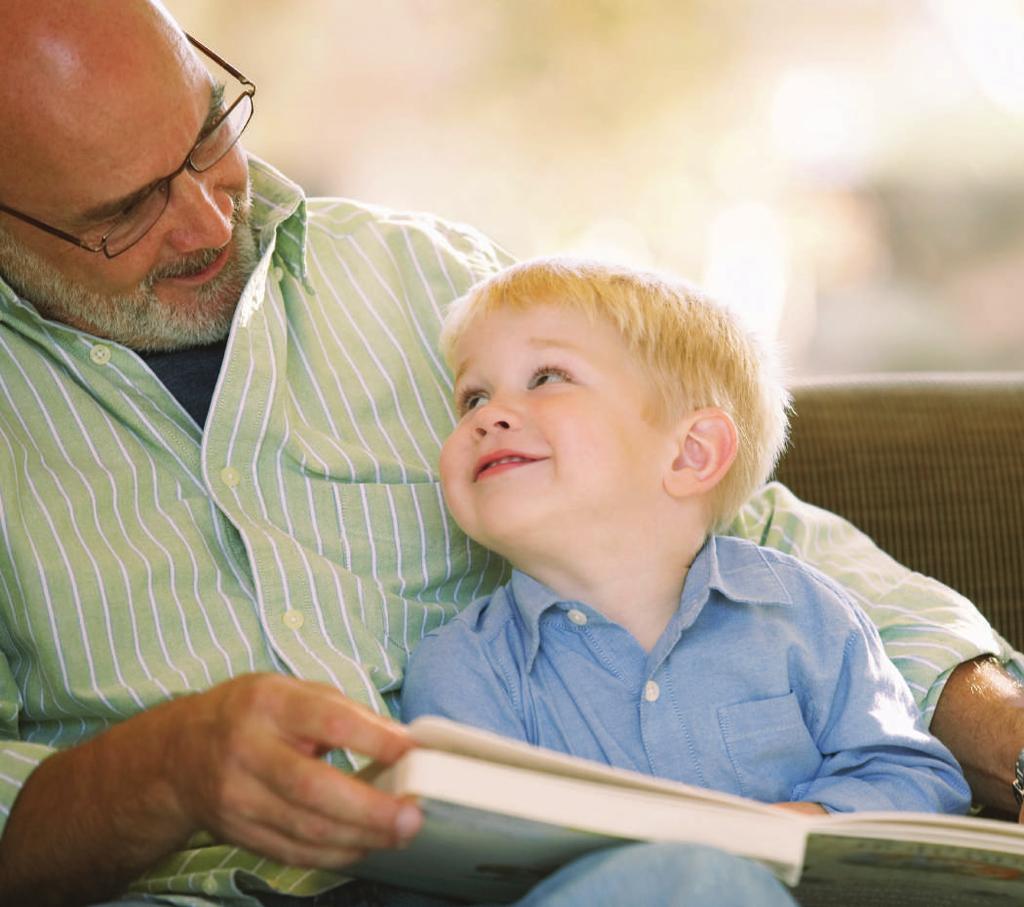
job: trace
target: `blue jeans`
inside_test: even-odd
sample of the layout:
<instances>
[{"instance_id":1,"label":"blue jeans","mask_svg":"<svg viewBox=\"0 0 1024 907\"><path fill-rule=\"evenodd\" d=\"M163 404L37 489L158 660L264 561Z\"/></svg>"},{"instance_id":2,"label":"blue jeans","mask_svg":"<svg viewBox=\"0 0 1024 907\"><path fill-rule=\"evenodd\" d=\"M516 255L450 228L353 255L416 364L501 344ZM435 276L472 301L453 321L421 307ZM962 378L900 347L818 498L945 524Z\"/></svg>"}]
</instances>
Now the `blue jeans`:
<instances>
[{"instance_id":1,"label":"blue jeans","mask_svg":"<svg viewBox=\"0 0 1024 907\"><path fill-rule=\"evenodd\" d=\"M635 844L598 851L572 862L537 885L514 907L622 907L626 905L650 905L654 907L795 907L796 902L770 872L758 864L712 848L681 844ZM451 907L458 903L376 883L356 882L312 899L274 896L265 899L266 907ZM153 902L123 900L95 907L153 907Z\"/></svg>"}]
</instances>

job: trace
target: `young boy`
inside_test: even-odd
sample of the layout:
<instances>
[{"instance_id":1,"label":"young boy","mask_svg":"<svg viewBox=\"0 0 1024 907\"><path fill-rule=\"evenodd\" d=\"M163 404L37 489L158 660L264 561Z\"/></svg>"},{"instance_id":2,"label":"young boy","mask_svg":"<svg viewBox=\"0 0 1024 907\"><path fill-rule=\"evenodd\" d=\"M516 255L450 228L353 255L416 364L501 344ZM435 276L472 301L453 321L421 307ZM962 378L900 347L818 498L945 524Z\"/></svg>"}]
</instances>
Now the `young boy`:
<instances>
[{"instance_id":1,"label":"young boy","mask_svg":"<svg viewBox=\"0 0 1024 907\"><path fill-rule=\"evenodd\" d=\"M467 535L507 558L515 570L509 582L424 639L411 658L403 691L402 718L434 713L567 753L807 811L882 809L964 812L969 804L969 791L952 755L922 728L910 692L883 650L875 629L838 585L792 558L741 540L714 535L772 470L786 436L788 397L767 354L724 309L681 283L608 265L558 259L526 262L477 286L450 310L441 340L454 375L459 422L442 449L441 476L448 508Z\"/></svg>"}]
</instances>

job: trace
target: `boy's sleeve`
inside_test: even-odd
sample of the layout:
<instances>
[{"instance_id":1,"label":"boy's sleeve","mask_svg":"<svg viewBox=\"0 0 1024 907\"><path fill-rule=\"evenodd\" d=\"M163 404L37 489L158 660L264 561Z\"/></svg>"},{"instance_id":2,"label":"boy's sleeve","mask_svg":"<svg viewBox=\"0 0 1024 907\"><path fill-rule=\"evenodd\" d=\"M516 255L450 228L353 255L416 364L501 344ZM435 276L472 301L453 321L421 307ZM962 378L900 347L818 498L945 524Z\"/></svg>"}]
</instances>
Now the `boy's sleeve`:
<instances>
[{"instance_id":1,"label":"boy's sleeve","mask_svg":"<svg viewBox=\"0 0 1024 907\"><path fill-rule=\"evenodd\" d=\"M522 718L520 692L513 679L513 672L503 670L497 659L467 621L457 619L425 637L410 656L401 693L401 718L405 723L423 715L437 715L516 739L527 740L526 728Z\"/></svg>"},{"instance_id":2,"label":"boy's sleeve","mask_svg":"<svg viewBox=\"0 0 1024 907\"><path fill-rule=\"evenodd\" d=\"M877 627L886 652L906 680L921 711L929 723L945 683L955 666L981 655L994 655L1019 673L1024 659L1002 639L969 600L937 581L903 567L848 522L835 514L803 502L780 483L768 483L750 499L728 530L730 534L791 554L840 583Z\"/></svg>"},{"instance_id":3,"label":"boy's sleeve","mask_svg":"<svg viewBox=\"0 0 1024 907\"><path fill-rule=\"evenodd\" d=\"M812 780L795 786L792 799L820 803L833 813L867 809L963 813L970 807L970 790L955 759L942 743L923 729L920 713L903 678L885 654L876 629L856 605L823 578L818 581L820 593L810 604L817 619L832 615L823 626L831 628L817 635L819 643L807 657L803 676L804 688L797 691L804 704L805 720L825 760Z\"/></svg>"}]
</instances>

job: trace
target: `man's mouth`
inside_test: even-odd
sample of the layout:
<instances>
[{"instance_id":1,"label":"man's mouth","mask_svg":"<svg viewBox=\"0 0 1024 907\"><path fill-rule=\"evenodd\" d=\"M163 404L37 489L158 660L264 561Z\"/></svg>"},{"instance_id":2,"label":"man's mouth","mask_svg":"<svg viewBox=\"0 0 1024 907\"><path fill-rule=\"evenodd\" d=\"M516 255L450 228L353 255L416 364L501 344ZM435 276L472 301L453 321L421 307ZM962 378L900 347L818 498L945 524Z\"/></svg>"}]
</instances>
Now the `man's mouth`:
<instances>
[{"instance_id":1,"label":"man's mouth","mask_svg":"<svg viewBox=\"0 0 1024 907\"><path fill-rule=\"evenodd\" d=\"M478 461L474 476L475 481L540 461L545 458L532 457L521 454L501 451L487 456Z\"/></svg>"},{"instance_id":2,"label":"man's mouth","mask_svg":"<svg viewBox=\"0 0 1024 907\"><path fill-rule=\"evenodd\" d=\"M230 257L231 243L218 250L208 250L196 258L183 261L159 270L153 277L153 282L164 281L172 281L178 285L189 286L195 286L203 284L213 279L222 269Z\"/></svg>"}]
</instances>

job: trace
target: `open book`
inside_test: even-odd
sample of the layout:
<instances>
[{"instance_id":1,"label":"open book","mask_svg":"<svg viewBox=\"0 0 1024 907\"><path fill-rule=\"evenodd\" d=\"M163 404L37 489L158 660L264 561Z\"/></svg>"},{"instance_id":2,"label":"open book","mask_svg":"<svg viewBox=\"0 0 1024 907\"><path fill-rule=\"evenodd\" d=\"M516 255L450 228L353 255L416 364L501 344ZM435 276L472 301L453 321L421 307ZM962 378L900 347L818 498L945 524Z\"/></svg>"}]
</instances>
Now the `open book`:
<instances>
[{"instance_id":1,"label":"open book","mask_svg":"<svg viewBox=\"0 0 1024 907\"><path fill-rule=\"evenodd\" d=\"M426 818L424 829L406 849L375 852L347 872L405 887L477 901L507 901L519 897L544 876L578 856L595 849L637 841L679 841L703 843L760 861L793 889L802 905L891 905L931 907L1024 903L1024 826L988 819L902 812L868 812L816 817L807 816L738 797L606 766L510 740L440 718L425 717L409 725L420 746L391 766L371 765L359 775L389 793L418 796Z\"/></svg>"}]
</instances>

